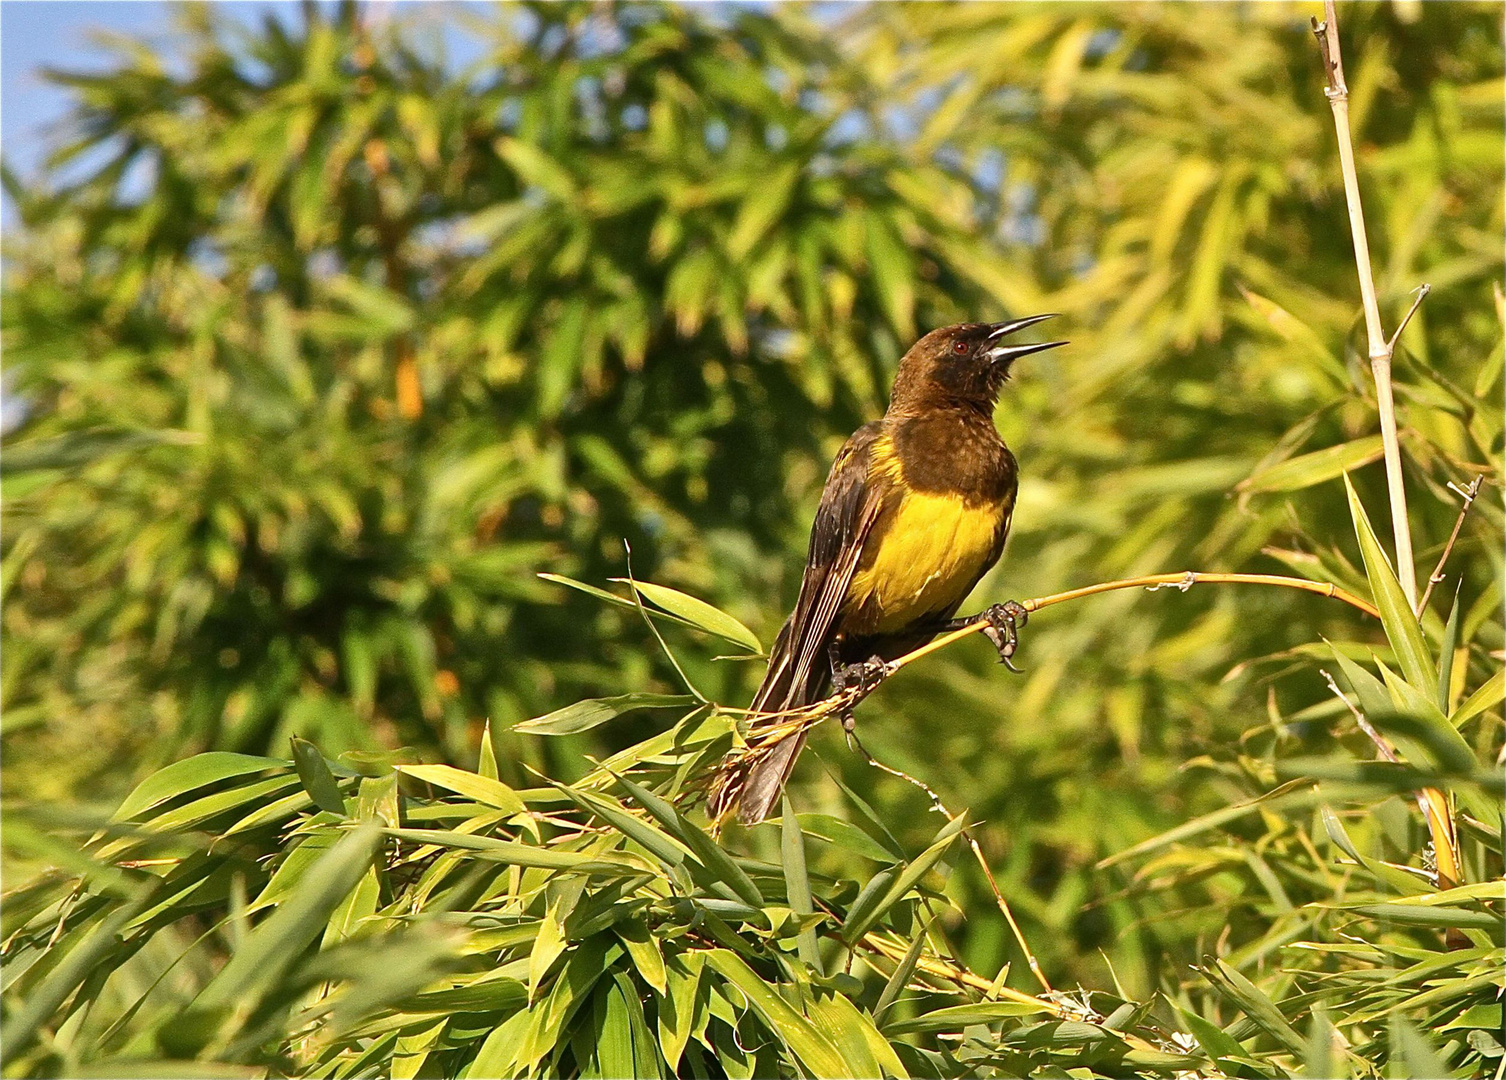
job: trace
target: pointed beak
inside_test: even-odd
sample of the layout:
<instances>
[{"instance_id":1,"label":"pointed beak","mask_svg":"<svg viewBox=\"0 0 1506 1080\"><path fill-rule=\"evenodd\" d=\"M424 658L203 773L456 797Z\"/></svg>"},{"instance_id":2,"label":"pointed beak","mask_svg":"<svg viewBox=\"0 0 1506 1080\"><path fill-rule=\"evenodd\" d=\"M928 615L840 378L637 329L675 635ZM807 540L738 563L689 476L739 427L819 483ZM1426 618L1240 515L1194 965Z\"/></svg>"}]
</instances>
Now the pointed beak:
<instances>
[{"instance_id":1,"label":"pointed beak","mask_svg":"<svg viewBox=\"0 0 1506 1080\"><path fill-rule=\"evenodd\" d=\"M1001 339L1013 333L1054 317L1051 313L995 324L985 339L990 344L982 354L993 363L1008 363L1025 356L1057 347L1069 343L1065 341L1008 345L1001 343Z\"/></svg>"}]
</instances>

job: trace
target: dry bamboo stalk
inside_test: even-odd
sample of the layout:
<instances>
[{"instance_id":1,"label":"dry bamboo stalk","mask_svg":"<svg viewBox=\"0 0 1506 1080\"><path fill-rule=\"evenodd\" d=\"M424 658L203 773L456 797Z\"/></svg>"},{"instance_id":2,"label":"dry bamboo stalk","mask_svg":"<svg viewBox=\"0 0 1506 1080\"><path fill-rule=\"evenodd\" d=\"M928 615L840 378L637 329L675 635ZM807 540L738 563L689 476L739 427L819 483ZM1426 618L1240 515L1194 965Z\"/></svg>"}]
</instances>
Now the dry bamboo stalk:
<instances>
[{"instance_id":1,"label":"dry bamboo stalk","mask_svg":"<svg viewBox=\"0 0 1506 1080\"><path fill-rule=\"evenodd\" d=\"M1410 606L1417 609L1417 585L1397 431L1391 372L1395 343L1401 328L1388 340L1383 332L1372 270L1351 135L1348 109L1349 93L1343 70L1334 0L1325 0L1325 20L1311 23L1321 49L1328 82L1325 92L1333 113L1367 333L1369 359L1374 379L1383 445L1399 582Z\"/></svg>"},{"instance_id":2,"label":"dry bamboo stalk","mask_svg":"<svg viewBox=\"0 0 1506 1080\"><path fill-rule=\"evenodd\" d=\"M1345 81L1334 0L1324 0L1324 21L1312 20L1313 30L1319 43L1328 84L1325 91L1333 112L1366 324L1369 357L1376 386L1377 403L1382 435L1399 581L1410 609L1420 617L1423 604L1419 601L1396 426L1391 371L1395 343L1427 291L1426 285L1391 338L1387 339L1382 328L1372 272L1348 117L1348 89ZM1447 800L1437 789L1425 789L1418 797L1432 839L1440 881L1458 878L1457 838Z\"/></svg>"}]
</instances>

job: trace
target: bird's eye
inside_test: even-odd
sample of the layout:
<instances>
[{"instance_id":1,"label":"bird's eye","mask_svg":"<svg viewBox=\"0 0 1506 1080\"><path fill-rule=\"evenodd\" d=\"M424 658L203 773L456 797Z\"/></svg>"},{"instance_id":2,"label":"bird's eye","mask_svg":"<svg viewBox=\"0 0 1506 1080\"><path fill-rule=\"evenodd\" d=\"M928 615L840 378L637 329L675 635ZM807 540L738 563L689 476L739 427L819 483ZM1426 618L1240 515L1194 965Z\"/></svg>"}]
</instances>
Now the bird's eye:
<instances>
[{"instance_id":1,"label":"bird's eye","mask_svg":"<svg viewBox=\"0 0 1506 1080\"><path fill-rule=\"evenodd\" d=\"M954 343L952 350L956 355L964 355L970 350L968 345L965 341L959 340Z\"/></svg>"}]
</instances>

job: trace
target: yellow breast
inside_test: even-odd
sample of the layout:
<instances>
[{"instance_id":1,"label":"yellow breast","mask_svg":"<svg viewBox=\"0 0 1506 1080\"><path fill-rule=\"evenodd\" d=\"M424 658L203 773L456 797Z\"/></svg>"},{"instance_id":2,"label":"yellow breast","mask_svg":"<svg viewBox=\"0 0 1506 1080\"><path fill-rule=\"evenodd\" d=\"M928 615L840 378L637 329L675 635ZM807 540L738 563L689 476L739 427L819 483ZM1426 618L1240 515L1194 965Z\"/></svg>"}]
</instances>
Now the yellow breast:
<instances>
[{"instance_id":1,"label":"yellow breast","mask_svg":"<svg viewBox=\"0 0 1506 1080\"><path fill-rule=\"evenodd\" d=\"M970 505L958 495L906 491L896 509L874 536L849 589L844 615L852 633L893 633L959 604L989 565L1011 508L1008 499L995 504ZM892 460L876 455L875 471L894 472L896 467Z\"/></svg>"}]
</instances>

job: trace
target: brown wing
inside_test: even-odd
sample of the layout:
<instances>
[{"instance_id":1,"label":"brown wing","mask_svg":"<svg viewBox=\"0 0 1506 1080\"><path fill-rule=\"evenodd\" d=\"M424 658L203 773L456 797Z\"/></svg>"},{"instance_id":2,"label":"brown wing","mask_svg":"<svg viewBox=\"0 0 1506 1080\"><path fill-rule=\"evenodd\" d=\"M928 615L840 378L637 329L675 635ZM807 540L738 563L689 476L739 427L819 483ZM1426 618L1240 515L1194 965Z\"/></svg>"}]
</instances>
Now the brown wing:
<instances>
[{"instance_id":1,"label":"brown wing","mask_svg":"<svg viewBox=\"0 0 1506 1080\"><path fill-rule=\"evenodd\" d=\"M871 448L883 428L879 421L863 426L848 440L833 463L813 525L805 571L795 609L782 628L771 654L765 678L749 707L758 712L775 712L810 704L824 694L829 675L827 648L833 623L841 609L862 554L864 542L881 508L881 501L868 482Z\"/></svg>"},{"instance_id":2,"label":"brown wing","mask_svg":"<svg viewBox=\"0 0 1506 1080\"><path fill-rule=\"evenodd\" d=\"M814 703L826 693L831 677L828 649L834 623L845 602L868 535L882 508L882 495L868 482L871 450L883 427L877 420L856 431L839 452L826 483L811 534L807 563L796 608L784 625L772 650L766 675L749 708L757 712L778 712ZM804 734L785 740L751 767L738 800L739 817L745 824L760 821L769 815L785 784L804 741Z\"/></svg>"}]
</instances>

